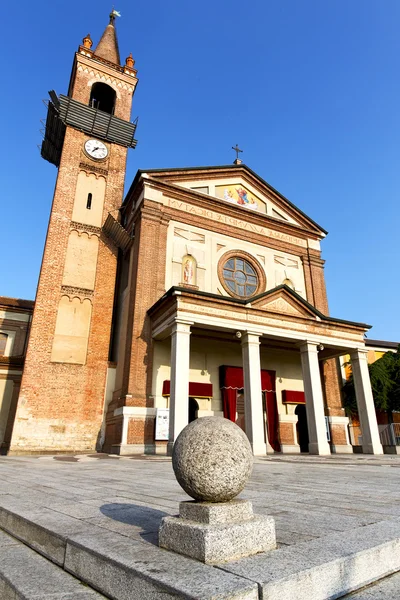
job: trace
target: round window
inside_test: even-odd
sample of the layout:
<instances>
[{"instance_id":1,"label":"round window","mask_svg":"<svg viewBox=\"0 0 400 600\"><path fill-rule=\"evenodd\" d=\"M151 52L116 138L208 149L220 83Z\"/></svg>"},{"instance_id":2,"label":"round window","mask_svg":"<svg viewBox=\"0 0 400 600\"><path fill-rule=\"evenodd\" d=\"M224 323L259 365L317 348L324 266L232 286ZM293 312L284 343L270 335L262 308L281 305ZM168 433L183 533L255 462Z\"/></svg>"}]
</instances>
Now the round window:
<instances>
[{"instance_id":1,"label":"round window","mask_svg":"<svg viewBox=\"0 0 400 600\"><path fill-rule=\"evenodd\" d=\"M228 292L239 297L246 298L255 294L259 286L259 277L257 272L253 265L247 260L238 256L230 257L223 265L222 274L224 285Z\"/></svg>"}]
</instances>

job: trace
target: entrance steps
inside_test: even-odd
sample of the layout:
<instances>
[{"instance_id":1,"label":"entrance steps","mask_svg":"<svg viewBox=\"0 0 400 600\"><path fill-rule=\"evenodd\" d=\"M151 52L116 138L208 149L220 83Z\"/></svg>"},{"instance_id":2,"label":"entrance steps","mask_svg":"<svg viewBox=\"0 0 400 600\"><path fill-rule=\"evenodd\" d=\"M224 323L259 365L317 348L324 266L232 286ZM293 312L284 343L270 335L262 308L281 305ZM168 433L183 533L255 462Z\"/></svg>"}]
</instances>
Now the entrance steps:
<instances>
[{"instance_id":1,"label":"entrance steps","mask_svg":"<svg viewBox=\"0 0 400 600\"><path fill-rule=\"evenodd\" d=\"M83 584L74 577L27 546L0 530L0 600L107 600L104 596Z\"/></svg>"},{"instance_id":2,"label":"entrance steps","mask_svg":"<svg viewBox=\"0 0 400 600\"><path fill-rule=\"evenodd\" d=\"M165 600L175 598L207 600L329 600L339 598L400 570L400 519L385 521L334 534L262 554L212 567L159 548L147 539L139 540L103 528L43 507L34 506L14 496L5 494L0 499L0 597L5 600L13 599L36 600L52 600L97 600L106 598L114 600Z\"/></svg>"}]
</instances>

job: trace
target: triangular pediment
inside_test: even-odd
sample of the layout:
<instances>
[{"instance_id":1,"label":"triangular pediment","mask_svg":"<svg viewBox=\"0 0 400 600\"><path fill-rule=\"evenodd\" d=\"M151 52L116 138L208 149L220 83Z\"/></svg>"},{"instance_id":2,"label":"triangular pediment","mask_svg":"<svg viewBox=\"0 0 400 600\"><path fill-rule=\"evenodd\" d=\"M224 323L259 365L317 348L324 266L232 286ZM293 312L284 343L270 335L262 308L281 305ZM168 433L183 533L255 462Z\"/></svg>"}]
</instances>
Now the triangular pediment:
<instances>
[{"instance_id":1,"label":"triangular pediment","mask_svg":"<svg viewBox=\"0 0 400 600\"><path fill-rule=\"evenodd\" d=\"M274 289L260 295L250 301L252 308L278 314L322 321L319 312L295 292L285 285L281 285Z\"/></svg>"},{"instance_id":2,"label":"triangular pediment","mask_svg":"<svg viewBox=\"0 0 400 600\"><path fill-rule=\"evenodd\" d=\"M286 198L245 165L242 164L214 167L156 170L145 171L146 175L167 184L179 187L208 198L236 206L247 212L263 214L282 223L308 229L324 237L326 232Z\"/></svg>"}]
</instances>

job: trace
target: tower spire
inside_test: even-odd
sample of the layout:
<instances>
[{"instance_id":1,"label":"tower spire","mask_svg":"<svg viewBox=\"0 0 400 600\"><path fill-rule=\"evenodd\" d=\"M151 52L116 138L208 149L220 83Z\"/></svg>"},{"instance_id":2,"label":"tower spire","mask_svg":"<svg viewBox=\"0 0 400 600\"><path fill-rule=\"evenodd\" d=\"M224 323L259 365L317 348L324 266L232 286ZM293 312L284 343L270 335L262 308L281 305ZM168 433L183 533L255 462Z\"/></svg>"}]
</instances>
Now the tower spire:
<instances>
[{"instance_id":1,"label":"tower spire","mask_svg":"<svg viewBox=\"0 0 400 600\"><path fill-rule=\"evenodd\" d=\"M120 65L120 58L117 35L115 25L115 18L121 14L113 8L109 16L110 20L94 52L95 55L99 57L114 63Z\"/></svg>"}]
</instances>

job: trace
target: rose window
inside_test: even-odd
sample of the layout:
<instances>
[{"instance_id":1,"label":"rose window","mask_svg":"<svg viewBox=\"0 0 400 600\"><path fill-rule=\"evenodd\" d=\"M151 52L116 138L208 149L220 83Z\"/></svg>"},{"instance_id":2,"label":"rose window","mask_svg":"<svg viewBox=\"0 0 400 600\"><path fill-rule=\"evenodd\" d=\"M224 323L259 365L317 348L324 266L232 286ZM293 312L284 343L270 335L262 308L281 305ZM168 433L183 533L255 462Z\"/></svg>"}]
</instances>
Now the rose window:
<instances>
[{"instance_id":1,"label":"rose window","mask_svg":"<svg viewBox=\"0 0 400 600\"><path fill-rule=\"evenodd\" d=\"M232 257L226 261L226 262L223 266L222 276L227 290L233 293L234 295L245 298L249 297L255 293L259 285L259 281L257 272L250 262L243 258L237 257Z\"/></svg>"}]
</instances>

